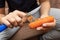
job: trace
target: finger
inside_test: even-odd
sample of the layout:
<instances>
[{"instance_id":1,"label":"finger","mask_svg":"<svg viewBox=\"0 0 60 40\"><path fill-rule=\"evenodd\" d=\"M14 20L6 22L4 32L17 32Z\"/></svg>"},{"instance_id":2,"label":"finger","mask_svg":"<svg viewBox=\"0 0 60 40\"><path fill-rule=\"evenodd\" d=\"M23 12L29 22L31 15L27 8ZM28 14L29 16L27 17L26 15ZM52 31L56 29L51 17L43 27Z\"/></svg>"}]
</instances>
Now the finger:
<instances>
[{"instance_id":1,"label":"finger","mask_svg":"<svg viewBox=\"0 0 60 40\"><path fill-rule=\"evenodd\" d=\"M20 24L22 20L19 16L15 15L12 17L14 17L17 23L18 26Z\"/></svg>"},{"instance_id":2,"label":"finger","mask_svg":"<svg viewBox=\"0 0 60 40\"><path fill-rule=\"evenodd\" d=\"M42 30L44 28L42 27L37 27L36 30Z\"/></svg>"},{"instance_id":3,"label":"finger","mask_svg":"<svg viewBox=\"0 0 60 40\"><path fill-rule=\"evenodd\" d=\"M27 19L26 17L23 17L22 20L23 23L25 23Z\"/></svg>"},{"instance_id":4,"label":"finger","mask_svg":"<svg viewBox=\"0 0 60 40\"><path fill-rule=\"evenodd\" d=\"M16 16L13 16L18 23L21 22L21 18L19 16L15 15Z\"/></svg>"},{"instance_id":5,"label":"finger","mask_svg":"<svg viewBox=\"0 0 60 40\"><path fill-rule=\"evenodd\" d=\"M22 27L23 26L23 22L19 23L19 26Z\"/></svg>"},{"instance_id":6,"label":"finger","mask_svg":"<svg viewBox=\"0 0 60 40\"><path fill-rule=\"evenodd\" d=\"M8 20L12 25L13 26L17 27L16 26L18 25L15 18L13 17L16 17L16 14L13 14L13 12L10 12L8 16L7 14Z\"/></svg>"},{"instance_id":7,"label":"finger","mask_svg":"<svg viewBox=\"0 0 60 40\"><path fill-rule=\"evenodd\" d=\"M14 17L19 27L20 23L21 25L22 20L19 16L15 15ZM16 16L16 17L15 18L15 16Z\"/></svg>"},{"instance_id":8,"label":"finger","mask_svg":"<svg viewBox=\"0 0 60 40\"><path fill-rule=\"evenodd\" d=\"M17 26L17 23L15 19L11 17L7 18L7 19L10 23L11 25L16 26Z\"/></svg>"},{"instance_id":9,"label":"finger","mask_svg":"<svg viewBox=\"0 0 60 40\"><path fill-rule=\"evenodd\" d=\"M47 32L52 29L48 28L39 27L35 29L45 32Z\"/></svg>"},{"instance_id":10,"label":"finger","mask_svg":"<svg viewBox=\"0 0 60 40\"><path fill-rule=\"evenodd\" d=\"M23 26L27 19L28 18L23 17L21 21L20 26Z\"/></svg>"},{"instance_id":11,"label":"finger","mask_svg":"<svg viewBox=\"0 0 60 40\"><path fill-rule=\"evenodd\" d=\"M7 19L2 19L2 23L8 26L9 27L11 25Z\"/></svg>"},{"instance_id":12,"label":"finger","mask_svg":"<svg viewBox=\"0 0 60 40\"><path fill-rule=\"evenodd\" d=\"M28 19L25 17L23 17L20 22L19 25L20 26L22 27L26 21Z\"/></svg>"},{"instance_id":13,"label":"finger","mask_svg":"<svg viewBox=\"0 0 60 40\"><path fill-rule=\"evenodd\" d=\"M56 21L53 22L48 23L44 23L43 26L44 27L54 27L56 25Z\"/></svg>"},{"instance_id":14,"label":"finger","mask_svg":"<svg viewBox=\"0 0 60 40\"><path fill-rule=\"evenodd\" d=\"M17 25L19 24L15 21L13 25L15 27L19 26Z\"/></svg>"},{"instance_id":15,"label":"finger","mask_svg":"<svg viewBox=\"0 0 60 40\"><path fill-rule=\"evenodd\" d=\"M12 13L16 13L18 16L23 17L27 15L23 12L16 10Z\"/></svg>"}]
</instances>

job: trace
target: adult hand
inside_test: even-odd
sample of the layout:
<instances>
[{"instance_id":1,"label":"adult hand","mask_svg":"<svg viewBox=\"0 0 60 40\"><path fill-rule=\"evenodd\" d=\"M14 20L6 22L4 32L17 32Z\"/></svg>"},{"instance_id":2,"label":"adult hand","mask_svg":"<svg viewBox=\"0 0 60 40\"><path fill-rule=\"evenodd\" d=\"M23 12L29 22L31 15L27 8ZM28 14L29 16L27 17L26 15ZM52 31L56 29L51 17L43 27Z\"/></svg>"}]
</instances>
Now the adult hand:
<instances>
[{"instance_id":1,"label":"adult hand","mask_svg":"<svg viewBox=\"0 0 60 40\"><path fill-rule=\"evenodd\" d=\"M55 28L56 22L55 18L54 21L49 23L45 23L41 26L35 29L38 29L36 30L48 31L53 28ZM42 15L40 18L48 17L50 15Z\"/></svg>"},{"instance_id":2,"label":"adult hand","mask_svg":"<svg viewBox=\"0 0 60 40\"><path fill-rule=\"evenodd\" d=\"M26 15L24 12L23 12L16 10L12 12L5 16L6 17L1 18L1 23L2 23L8 26L9 27L13 27L10 25L17 26L19 25L20 27L24 21L25 23L26 17L25 19Z\"/></svg>"}]
</instances>

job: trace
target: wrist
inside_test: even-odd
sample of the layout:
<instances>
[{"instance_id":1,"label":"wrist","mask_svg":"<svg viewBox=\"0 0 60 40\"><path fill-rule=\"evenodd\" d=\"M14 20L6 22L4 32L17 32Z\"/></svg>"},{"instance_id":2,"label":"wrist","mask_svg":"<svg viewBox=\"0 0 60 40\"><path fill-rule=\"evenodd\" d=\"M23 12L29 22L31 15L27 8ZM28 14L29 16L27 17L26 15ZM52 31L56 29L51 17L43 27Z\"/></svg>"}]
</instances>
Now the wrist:
<instances>
[{"instance_id":1,"label":"wrist","mask_svg":"<svg viewBox=\"0 0 60 40\"><path fill-rule=\"evenodd\" d=\"M46 14L44 14L39 17L41 18L48 17L50 15Z\"/></svg>"},{"instance_id":2,"label":"wrist","mask_svg":"<svg viewBox=\"0 0 60 40\"><path fill-rule=\"evenodd\" d=\"M2 18L4 17L0 17L0 24L2 24Z\"/></svg>"}]
</instances>

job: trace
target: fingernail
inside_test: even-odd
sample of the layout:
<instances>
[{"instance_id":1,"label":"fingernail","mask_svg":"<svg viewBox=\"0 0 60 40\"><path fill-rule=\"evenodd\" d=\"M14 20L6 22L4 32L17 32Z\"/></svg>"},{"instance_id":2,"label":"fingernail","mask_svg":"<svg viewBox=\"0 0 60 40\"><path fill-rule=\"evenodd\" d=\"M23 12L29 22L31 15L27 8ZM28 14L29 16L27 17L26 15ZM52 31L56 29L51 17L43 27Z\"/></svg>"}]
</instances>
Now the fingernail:
<instances>
[{"instance_id":1,"label":"fingernail","mask_svg":"<svg viewBox=\"0 0 60 40\"><path fill-rule=\"evenodd\" d=\"M46 26L46 24L43 24L43 26Z\"/></svg>"},{"instance_id":2,"label":"fingernail","mask_svg":"<svg viewBox=\"0 0 60 40\"><path fill-rule=\"evenodd\" d=\"M43 27L39 27L35 29L40 30L43 29L41 28Z\"/></svg>"}]
</instances>

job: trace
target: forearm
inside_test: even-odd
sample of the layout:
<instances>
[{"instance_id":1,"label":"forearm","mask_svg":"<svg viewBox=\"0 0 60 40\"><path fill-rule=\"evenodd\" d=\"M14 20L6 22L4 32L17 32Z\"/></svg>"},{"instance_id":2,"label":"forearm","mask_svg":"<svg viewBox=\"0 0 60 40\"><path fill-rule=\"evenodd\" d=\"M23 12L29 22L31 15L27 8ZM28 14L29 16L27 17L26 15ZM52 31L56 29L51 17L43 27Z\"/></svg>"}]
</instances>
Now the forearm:
<instances>
[{"instance_id":1,"label":"forearm","mask_svg":"<svg viewBox=\"0 0 60 40\"><path fill-rule=\"evenodd\" d=\"M5 8L0 8L0 24L1 22L1 18L5 16Z\"/></svg>"},{"instance_id":2,"label":"forearm","mask_svg":"<svg viewBox=\"0 0 60 40\"><path fill-rule=\"evenodd\" d=\"M40 8L41 15L48 15L49 13L50 8L50 4L49 1L44 1L46 2L42 2L41 5L41 10Z\"/></svg>"},{"instance_id":3,"label":"forearm","mask_svg":"<svg viewBox=\"0 0 60 40\"><path fill-rule=\"evenodd\" d=\"M5 15L5 8L0 8L0 18L4 17Z\"/></svg>"}]
</instances>

